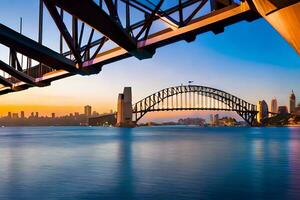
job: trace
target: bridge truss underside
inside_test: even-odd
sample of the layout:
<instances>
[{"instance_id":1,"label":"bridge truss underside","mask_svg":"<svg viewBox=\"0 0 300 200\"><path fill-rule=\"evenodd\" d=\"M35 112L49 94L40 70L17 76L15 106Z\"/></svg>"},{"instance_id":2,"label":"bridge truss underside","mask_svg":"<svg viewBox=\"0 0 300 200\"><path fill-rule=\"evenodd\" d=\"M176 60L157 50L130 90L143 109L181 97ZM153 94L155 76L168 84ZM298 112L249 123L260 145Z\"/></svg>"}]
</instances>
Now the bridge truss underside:
<instances>
[{"instance_id":1,"label":"bridge truss underside","mask_svg":"<svg viewBox=\"0 0 300 200\"><path fill-rule=\"evenodd\" d=\"M257 111L256 106L241 99L235 96L220 90L208 87L192 85L173 87L164 89L147 97L133 105L133 120L136 124L147 112L169 111L196 110L226 111L234 111L246 121L249 125L253 125L256 119Z\"/></svg>"},{"instance_id":2,"label":"bridge truss underside","mask_svg":"<svg viewBox=\"0 0 300 200\"><path fill-rule=\"evenodd\" d=\"M7 49L9 60L0 62L0 94L23 90L35 86L39 87L48 86L53 81L77 74L84 75L99 73L104 65L133 56L139 59L151 58L157 48L182 40L190 42L194 40L198 34L210 31L221 33L225 27L243 20L251 21L261 17L256 10L251 9L249 4L245 1L239 0L178 0L174 1L158 0L100 0L96 1L91 0L47 0L40 0L39 17L39 33L36 41L0 23L0 44L4 45ZM52 32L57 33L54 48L45 46L43 39L43 30L49 29L50 23ZM44 24L45 12L50 15L53 20Z\"/></svg>"},{"instance_id":3,"label":"bridge truss underside","mask_svg":"<svg viewBox=\"0 0 300 200\"><path fill-rule=\"evenodd\" d=\"M194 41L197 35L206 32L211 31L216 34L223 32L225 27L244 20L251 21L264 17L300 54L300 42L299 38L300 28L300 4L299 0L284 0L280 1L270 0L175 0L169 1L163 0L54 0L39 0L39 29L37 41L22 34L22 30L16 31L0 23L0 45L6 47L8 59L0 62L0 95L25 89L36 86L41 87L48 86L53 81L78 74L87 75L99 73L104 65L124 59L132 56L141 59L152 58L157 48L182 40L189 42ZM56 38L51 41L51 45L46 46L43 40L43 30L51 30L52 36ZM44 13L50 15L51 20L44 24Z\"/></svg>"}]
</instances>

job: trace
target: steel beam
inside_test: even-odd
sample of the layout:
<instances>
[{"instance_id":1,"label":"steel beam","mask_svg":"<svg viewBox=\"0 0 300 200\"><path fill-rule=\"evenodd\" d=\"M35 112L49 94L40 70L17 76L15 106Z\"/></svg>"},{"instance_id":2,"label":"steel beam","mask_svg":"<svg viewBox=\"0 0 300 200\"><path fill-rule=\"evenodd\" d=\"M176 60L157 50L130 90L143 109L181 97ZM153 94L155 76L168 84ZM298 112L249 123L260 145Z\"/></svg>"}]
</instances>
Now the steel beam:
<instances>
[{"instance_id":1,"label":"steel beam","mask_svg":"<svg viewBox=\"0 0 300 200\"><path fill-rule=\"evenodd\" d=\"M23 73L13 68L4 62L0 60L0 69L5 72L9 74L13 77L19 80L32 85L37 85L34 78L31 77L26 74Z\"/></svg>"},{"instance_id":2,"label":"steel beam","mask_svg":"<svg viewBox=\"0 0 300 200\"><path fill-rule=\"evenodd\" d=\"M78 52L77 43L77 36L76 34L74 34L77 30L77 28L78 27L74 26L74 23L76 23L76 19L75 21L73 16L73 34L74 35L76 35L76 36L73 40L69 33L67 28L63 22L63 21L60 15L55 6L52 2L48 0L44 0L44 2L55 23L59 30L62 36L65 40L69 48L73 54L76 59L76 60L79 65L80 68L82 64L80 53Z\"/></svg>"},{"instance_id":3,"label":"steel beam","mask_svg":"<svg viewBox=\"0 0 300 200\"><path fill-rule=\"evenodd\" d=\"M12 87L12 83L5 78L1 76L0 77L0 84L1 84L6 87Z\"/></svg>"},{"instance_id":4,"label":"steel beam","mask_svg":"<svg viewBox=\"0 0 300 200\"><path fill-rule=\"evenodd\" d=\"M4 44L4 45L9 47L24 55L28 56L28 57L43 63L55 69L62 69L72 73L78 73L78 70L75 65L74 62L68 59L56 52L40 44L29 38L22 35L11 29L7 27L2 24L0 24L0 43Z\"/></svg>"},{"instance_id":5,"label":"steel beam","mask_svg":"<svg viewBox=\"0 0 300 200\"><path fill-rule=\"evenodd\" d=\"M151 57L152 55L147 54L147 52L138 50L136 42L126 31L114 18L110 16L93 1L91 0L78 0L75 2L72 0L51 0L56 5L82 21L101 33L134 56L140 59ZM43 0L48 1L50 0Z\"/></svg>"}]
</instances>

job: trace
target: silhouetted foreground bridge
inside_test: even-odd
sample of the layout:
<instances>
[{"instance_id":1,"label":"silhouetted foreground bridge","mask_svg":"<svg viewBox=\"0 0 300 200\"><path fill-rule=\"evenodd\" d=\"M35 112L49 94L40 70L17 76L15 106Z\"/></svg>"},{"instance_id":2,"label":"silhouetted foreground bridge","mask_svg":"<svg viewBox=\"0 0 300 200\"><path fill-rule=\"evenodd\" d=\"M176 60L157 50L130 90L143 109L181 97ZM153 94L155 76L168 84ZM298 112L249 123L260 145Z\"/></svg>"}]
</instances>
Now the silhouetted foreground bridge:
<instances>
[{"instance_id":1,"label":"silhouetted foreground bridge","mask_svg":"<svg viewBox=\"0 0 300 200\"><path fill-rule=\"evenodd\" d=\"M182 85L180 86L166 88L150 95L134 104L132 104L132 96L130 87L126 87L123 93L119 95L118 101L117 122L117 126L126 127L135 126L138 121L148 112L174 111L189 110L201 110L224 111L234 111L239 115L250 125L254 125L255 119L258 112L256 106L242 99L223 91L213 88L203 86L191 85Z\"/></svg>"},{"instance_id":2,"label":"silhouetted foreground bridge","mask_svg":"<svg viewBox=\"0 0 300 200\"><path fill-rule=\"evenodd\" d=\"M190 42L199 34L212 30L215 34L223 32L225 27L243 20L251 21L263 17L300 53L300 5L299 0L176 0L172 1L156 0L100 0L96 2L92 0L40 0L38 42L23 35L0 23L0 43L7 47L9 62L0 61L0 69L5 73L0 78L0 94L23 90L35 86L41 87L49 85L53 81L77 74L86 75L99 73L104 65L132 56L140 59L151 58L157 48L182 40ZM43 22L43 13L45 5L57 29L58 43L59 49L51 49L43 44L43 29L50 29Z\"/></svg>"}]
</instances>

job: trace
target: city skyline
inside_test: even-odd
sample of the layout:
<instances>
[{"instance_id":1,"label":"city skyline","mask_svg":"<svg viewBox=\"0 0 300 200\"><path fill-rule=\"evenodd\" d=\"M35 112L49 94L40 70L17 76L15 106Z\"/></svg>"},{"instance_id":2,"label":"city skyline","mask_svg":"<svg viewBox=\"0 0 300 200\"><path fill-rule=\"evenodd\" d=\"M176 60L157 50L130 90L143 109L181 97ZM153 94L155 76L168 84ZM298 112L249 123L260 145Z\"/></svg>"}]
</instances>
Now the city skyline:
<instances>
[{"instance_id":1,"label":"city skyline","mask_svg":"<svg viewBox=\"0 0 300 200\"><path fill-rule=\"evenodd\" d=\"M54 117L59 117L71 115L84 115L88 117L97 116L101 114L112 113L113 111L112 109L107 112L100 113L93 109L94 108L90 105L85 105L80 108L80 110L75 110L74 112L64 113L58 113L54 111L56 110L52 110L52 112L48 111L51 113L46 113L46 114L37 110L30 110L24 111L24 109L22 110L18 110L10 111L10 110L5 114L1 116L0 114L0 117L13 117L14 115L18 117L16 118L22 118L22 116L26 118L34 116L36 116L36 113L38 113L38 116L41 117L53 117L53 113L54 115Z\"/></svg>"},{"instance_id":2,"label":"city skyline","mask_svg":"<svg viewBox=\"0 0 300 200\"><path fill-rule=\"evenodd\" d=\"M114 113L113 109L109 109L109 111L99 112L95 111L91 105L87 105L83 106L73 106L72 111L68 112L64 111L60 112L54 109L50 106L46 106L49 108L48 112L41 112L38 110L39 106L33 107L28 107L20 106L18 109L8 110L6 114L0 116L1 117L14 116L12 115L18 116L19 114L24 116L32 116L32 113L41 113L45 117L53 116L53 114L58 117L74 115L78 114L82 114L89 117L94 116L98 116L99 114ZM237 117L237 119L242 119L233 112L229 113L221 111L211 111L201 110L199 111L180 111L172 112L174 111L156 112L151 112L147 115L141 120L142 122L151 121L167 122L169 120L176 120L182 117L198 117L196 116L206 117L206 119L212 119L208 117L214 113L217 115L220 114ZM274 115L274 113L279 113L279 107L286 107L287 111L291 113L298 113L300 109L300 100L298 104L297 100L296 95L293 90L292 90L288 97L288 104L285 105L278 102L276 97L273 97L269 104L264 100L259 100L257 106L260 107L261 102L264 102L266 111L265 116L269 116L268 112L270 112L270 116ZM61 106L59 108L65 109L65 107Z\"/></svg>"},{"instance_id":3,"label":"city skyline","mask_svg":"<svg viewBox=\"0 0 300 200\"><path fill-rule=\"evenodd\" d=\"M220 111L208 111L202 110L200 111L180 111L172 112L174 111L156 112L152 112L147 114L141 121L142 123L149 121L161 122L165 122L177 120L183 117L202 117L208 120L211 113L220 114L223 116L235 117L239 120L243 119L234 112L229 113ZM20 114L21 112L25 112L25 116L30 116L31 112L36 112L40 113L43 117L50 117L54 112L57 117L67 116L78 113L82 114L86 113L85 107L91 105L79 106L69 106L70 109L68 113L65 106L43 106L48 110L40 109L40 106L25 106L19 105L21 106L15 107L14 106L12 110L8 109L7 113L0 115L0 117L6 117L8 112L12 113L10 114L16 113ZM270 112L272 112L272 104L273 100L276 100L277 108L282 107L286 107L289 112L290 110L290 94L285 97L289 100L287 104L281 104L281 102L278 102L276 97L271 99L270 104L267 101L267 106ZM111 113L114 109L106 108L106 110L98 112L103 114L107 113ZM295 99L295 109L298 104ZM90 110L91 113L95 112L94 110Z\"/></svg>"},{"instance_id":4,"label":"city skyline","mask_svg":"<svg viewBox=\"0 0 300 200\"><path fill-rule=\"evenodd\" d=\"M30 109L35 108L41 113L50 113L57 109L59 113L67 113L74 112L84 104L91 104L100 112L107 112L111 109L116 110L117 102L117 95L124 86L131 86L133 90L133 103L160 89L181 84L193 80L195 84L219 88L245 99L254 104L260 99L265 99L268 103L275 95L280 105L289 103L285 95L293 89L296 94L300 94L300 88L296 88L300 81L297 75L300 71L300 63L299 56L279 34L264 20L260 19L251 23L243 22L227 27L224 33L219 34L207 33L198 36L195 42L189 43L182 41L159 49L152 59L140 61L134 58L124 60L105 66L100 74L87 77L76 76L54 82L49 87L41 88L33 88L28 90L1 96L0 115L3 115L9 111L22 107ZM12 1L4 0L0 10L4 17L0 19L0 22L18 31L20 17L23 17L23 33L29 37L37 39L37 12L30 12L31 9L24 9L24 6L38 8L38 1L30 0L27 5L19 4L17 0ZM45 31L44 43L54 48L52 41L57 39L53 29ZM0 58L7 62L7 51L0 45ZM157 118L165 118L172 117L174 113L157 114ZM45 15L45 22L51 27L53 23L49 16ZM8 12L8 6L16 12ZM186 112L181 112L177 114L185 116ZM285 56L279 56L284 52Z\"/></svg>"}]
</instances>

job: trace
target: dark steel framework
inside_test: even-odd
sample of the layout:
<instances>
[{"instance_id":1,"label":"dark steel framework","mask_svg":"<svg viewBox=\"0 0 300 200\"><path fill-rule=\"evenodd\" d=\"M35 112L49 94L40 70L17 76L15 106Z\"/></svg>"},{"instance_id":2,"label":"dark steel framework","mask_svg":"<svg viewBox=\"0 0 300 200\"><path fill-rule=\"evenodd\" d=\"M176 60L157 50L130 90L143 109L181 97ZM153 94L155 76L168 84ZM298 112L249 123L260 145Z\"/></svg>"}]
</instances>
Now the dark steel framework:
<instances>
[{"instance_id":1,"label":"dark steel framework","mask_svg":"<svg viewBox=\"0 0 300 200\"><path fill-rule=\"evenodd\" d=\"M191 85L181 85L181 86L166 88L151 95L134 104L133 107L133 120L135 123L143 117L147 112L168 111L193 110L205 110L228 111L234 111L238 113L250 126L254 125L255 119L258 112L256 106L226 92L213 88L203 86Z\"/></svg>"},{"instance_id":2,"label":"dark steel framework","mask_svg":"<svg viewBox=\"0 0 300 200\"><path fill-rule=\"evenodd\" d=\"M45 86L56 80L77 74L86 75L99 73L104 65L132 56L142 59L151 58L157 48L180 40L193 41L197 34L209 31L216 33L222 32L226 26L244 20L251 21L260 17L255 9L252 9L249 1L237 0L176 0L172 1L158 0L100 0L96 1L90 0L39 0L39 32L37 42L5 26L0 23L0 43L8 47L9 51L10 63L0 62L1 69L8 77L0 76L0 82L3 86L0 90L0 94L22 90L34 86ZM55 51L43 45L43 29L47 28L43 22L43 15L47 9L56 26L60 36L59 43L59 49ZM20 63L20 56L23 57ZM33 62L38 63L33 66Z\"/></svg>"}]
</instances>

